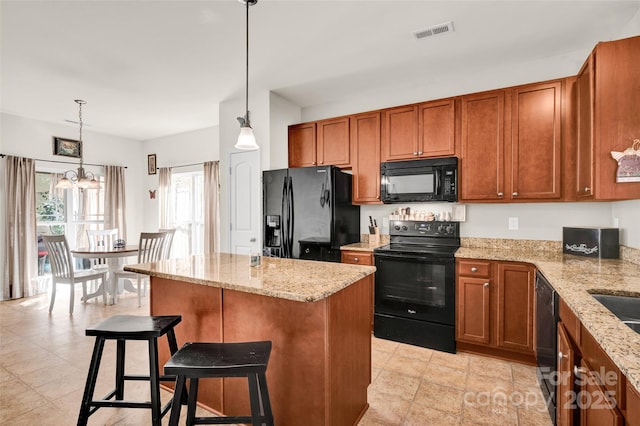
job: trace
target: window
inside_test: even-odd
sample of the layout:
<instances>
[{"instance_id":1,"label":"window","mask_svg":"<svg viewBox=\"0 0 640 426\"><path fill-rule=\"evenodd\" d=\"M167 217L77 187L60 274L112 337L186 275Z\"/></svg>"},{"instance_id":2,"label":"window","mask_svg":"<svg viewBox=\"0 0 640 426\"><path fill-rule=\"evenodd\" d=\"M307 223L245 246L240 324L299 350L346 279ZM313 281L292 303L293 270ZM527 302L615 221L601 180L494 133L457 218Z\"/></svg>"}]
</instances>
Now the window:
<instances>
[{"instance_id":1,"label":"window","mask_svg":"<svg viewBox=\"0 0 640 426\"><path fill-rule=\"evenodd\" d=\"M75 188L70 190L56 189L55 186L63 174L39 171L36 174L36 214L38 241L38 274L42 275L50 270L45 247L40 238L42 234L54 235L65 234L71 248L89 246L86 234L86 229L102 229L104 225L104 177L98 176L101 186L100 190L82 190ZM83 263L79 261L78 267L82 267Z\"/></svg>"},{"instance_id":2,"label":"window","mask_svg":"<svg viewBox=\"0 0 640 426\"><path fill-rule=\"evenodd\" d=\"M173 226L176 230L172 248L172 257L176 258L189 256L195 254L202 254L204 250L204 238L203 171L195 172L173 173L171 180L171 203Z\"/></svg>"}]
</instances>

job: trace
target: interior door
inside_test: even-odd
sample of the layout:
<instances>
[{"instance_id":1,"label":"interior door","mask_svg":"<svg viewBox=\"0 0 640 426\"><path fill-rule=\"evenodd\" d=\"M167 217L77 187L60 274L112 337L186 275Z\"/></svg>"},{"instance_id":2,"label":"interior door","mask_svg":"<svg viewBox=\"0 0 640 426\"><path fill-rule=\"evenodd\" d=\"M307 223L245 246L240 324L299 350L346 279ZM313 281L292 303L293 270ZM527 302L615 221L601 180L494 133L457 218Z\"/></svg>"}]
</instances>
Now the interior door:
<instances>
[{"instance_id":1,"label":"interior door","mask_svg":"<svg viewBox=\"0 0 640 426\"><path fill-rule=\"evenodd\" d=\"M262 215L260 201L261 184L260 173L260 153L256 151L236 152L230 154L229 184L230 198L230 252L237 254L249 254L253 251L259 251L262 246L260 235L260 224Z\"/></svg>"}]
</instances>

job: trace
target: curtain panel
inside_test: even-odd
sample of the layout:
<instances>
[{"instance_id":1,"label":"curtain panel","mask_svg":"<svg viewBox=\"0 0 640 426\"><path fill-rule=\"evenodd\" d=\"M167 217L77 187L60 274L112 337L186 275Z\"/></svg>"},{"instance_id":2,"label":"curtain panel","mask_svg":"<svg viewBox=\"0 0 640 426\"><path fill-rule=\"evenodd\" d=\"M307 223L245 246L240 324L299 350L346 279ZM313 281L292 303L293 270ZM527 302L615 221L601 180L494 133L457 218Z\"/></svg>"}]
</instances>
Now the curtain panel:
<instances>
[{"instance_id":1,"label":"curtain panel","mask_svg":"<svg viewBox=\"0 0 640 426\"><path fill-rule=\"evenodd\" d=\"M124 167L116 166L105 166L105 186L104 197L105 229L118 229L118 238L126 240L126 215L125 184Z\"/></svg>"},{"instance_id":2,"label":"curtain panel","mask_svg":"<svg viewBox=\"0 0 640 426\"><path fill-rule=\"evenodd\" d=\"M158 169L159 177L159 187L158 191L159 209L159 228L164 229L168 229L173 227L173 222L170 198L171 200L171 180L172 172L171 168L164 167Z\"/></svg>"},{"instance_id":3,"label":"curtain panel","mask_svg":"<svg viewBox=\"0 0 640 426\"><path fill-rule=\"evenodd\" d=\"M211 254L219 251L220 245L220 198L219 194L220 190L219 177L219 162L204 162L203 186L204 198L204 254Z\"/></svg>"},{"instance_id":4,"label":"curtain panel","mask_svg":"<svg viewBox=\"0 0 640 426\"><path fill-rule=\"evenodd\" d=\"M37 264L38 254L37 243L35 198L36 190L35 160L21 157L7 156L5 168L5 196L6 220L4 272L2 278L1 300L13 299L31 296L38 294Z\"/></svg>"}]
</instances>

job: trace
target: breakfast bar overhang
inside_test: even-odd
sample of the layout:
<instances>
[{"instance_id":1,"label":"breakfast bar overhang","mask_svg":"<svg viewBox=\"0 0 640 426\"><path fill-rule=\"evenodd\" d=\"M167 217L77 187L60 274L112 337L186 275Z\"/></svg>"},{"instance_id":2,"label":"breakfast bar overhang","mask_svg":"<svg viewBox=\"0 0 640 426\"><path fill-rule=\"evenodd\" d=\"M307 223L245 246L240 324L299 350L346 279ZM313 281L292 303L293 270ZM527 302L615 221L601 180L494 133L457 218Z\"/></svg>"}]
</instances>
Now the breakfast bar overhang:
<instances>
[{"instance_id":1,"label":"breakfast bar overhang","mask_svg":"<svg viewBox=\"0 0 640 426\"><path fill-rule=\"evenodd\" d=\"M186 342L232 342L269 340L274 343L267 371L267 379L275 423L282 425L355 425L367 409L367 388L371 381L371 338L373 277L374 267L278 258L263 258L260 265L251 268L249 256L222 253L169 260L150 264L128 265L125 270L151 275L150 315L182 315L182 321L175 329L179 347ZM238 378L202 379L198 394L198 402L205 407L226 415L242 415L250 412L246 380ZM159 366L163 365L169 358L168 346L161 344Z\"/></svg>"}]
</instances>

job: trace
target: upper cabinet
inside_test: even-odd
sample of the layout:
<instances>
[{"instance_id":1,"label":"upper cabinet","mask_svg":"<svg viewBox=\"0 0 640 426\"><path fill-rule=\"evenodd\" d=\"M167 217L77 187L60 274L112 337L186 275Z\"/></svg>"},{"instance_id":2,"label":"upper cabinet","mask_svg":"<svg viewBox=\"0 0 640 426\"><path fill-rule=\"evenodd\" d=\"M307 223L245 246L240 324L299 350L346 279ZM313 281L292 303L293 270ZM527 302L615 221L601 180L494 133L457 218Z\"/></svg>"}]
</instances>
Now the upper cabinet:
<instances>
[{"instance_id":1,"label":"upper cabinet","mask_svg":"<svg viewBox=\"0 0 640 426\"><path fill-rule=\"evenodd\" d=\"M455 154L455 107L454 98L388 109L383 111L382 161L406 160L419 158L443 156L451 156Z\"/></svg>"},{"instance_id":2,"label":"upper cabinet","mask_svg":"<svg viewBox=\"0 0 640 426\"><path fill-rule=\"evenodd\" d=\"M465 96L461 100L460 201L529 201L560 200L562 195L561 183L562 161L562 103L564 81L553 81Z\"/></svg>"},{"instance_id":3,"label":"upper cabinet","mask_svg":"<svg viewBox=\"0 0 640 426\"><path fill-rule=\"evenodd\" d=\"M640 68L637 63L640 56L640 35L628 39L599 43L593 51L580 71L577 81L577 127L578 139L577 162L577 196L581 199L616 200L640 198L640 182L616 182L617 163L611 156L612 151L622 152L632 146L634 139L640 138Z\"/></svg>"},{"instance_id":4,"label":"upper cabinet","mask_svg":"<svg viewBox=\"0 0 640 426\"><path fill-rule=\"evenodd\" d=\"M289 167L298 167L315 166L317 162L316 125L315 123L305 123L301 124L288 126Z\"/></svg>"},{"instance_id":5,"label":"upper cabinet","mask_svg":"<svg viewBox=\"0 0 640 426\"><path fill-rule=\"evenodd\" d=\"M299 167L333 165L344 167L350 166L349 123L349 117L339 117L339 118L324 120L313 123L306 123L289 126L289 167Z\"/></svg>"},{"instance_id":6,"label":"upper cabinet","mask_svg":"<svg viewBox=\"0 0 640 426\"><path fill-rule=\"evenodd\" d=\"M380 173L381 113L379 112L372 112L355 115L350 118L350 124L351 136L350 140L353 177L352 183L353 187L353 203L358 204L380 204Z\"/></svg>"}]
</instances>

